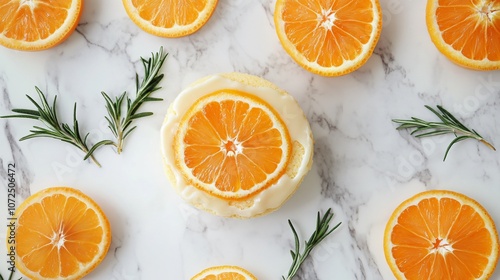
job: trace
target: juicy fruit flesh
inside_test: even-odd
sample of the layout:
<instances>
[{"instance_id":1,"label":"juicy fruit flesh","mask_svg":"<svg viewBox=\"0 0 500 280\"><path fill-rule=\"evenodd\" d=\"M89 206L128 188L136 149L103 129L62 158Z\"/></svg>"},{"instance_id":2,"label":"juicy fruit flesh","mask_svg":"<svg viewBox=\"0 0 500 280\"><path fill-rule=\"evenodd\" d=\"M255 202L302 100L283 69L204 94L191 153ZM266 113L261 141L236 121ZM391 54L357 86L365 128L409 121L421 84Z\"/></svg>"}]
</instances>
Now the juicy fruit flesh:
<instances>
[{"instance_id":1,"label":"juicy fruit flesh","mask_svg":"<svg viewBox=\"0 0 500 280\"><path fill-rule=\"evenodd\" d=\"M81 270L80 266L92 261L99 251L99 247L103 237L103 230L96 212L88 207L85 203L73 197L59 194L44 198L39 202L33 204L26 209L18 220L19 226L16 232L16 239L23 241L17 243L17 254L29 270L48 278L72 276Z\"/></svg>"},{"instance_id":2,"label":"juicy fruit flesh","mask_svg":"<svg viewBox=\"0 0 500 280\"><path fill-rule=\"evenodd\" d=\"M201 279L202 280L246 280L246 277L238 273L234 272L225 272L215 275L209 275Z\"/></svg>"},{"instance_id":3,"label":"juicy fruit flesh","mask_svg":"<svg viewBox=\"0 0 500 280\"><path fill-rule=\"evenodd\" d=\"M63 25L64 21L68 15L68 10L71 5L71 1L58 0L26 0L22 1L0 0L0 29L0 35L17 40L31 42L47 38Z\"/></svg>"},{"instance_id":4,"label":"juicy fruit flesh","mask_svg":"<svg viewBox=\"0 0 500 280\"><path fill-rule=\"evenodd\" d=\"M193 23L198 19L199 15L205 8L207 4L207 0L192 0L188 1L184 0L171 1L155 0L151 1L137 0L132 0L132 3L136 8L141 18L152 23L152 25L165 28L171 28L177 25L185 26Z\"/></svg>"},{"instance_id":5,"label":"juicy fruit flesh","mask_svg":"<svg viewBox=\"0 0 500 280\"><path fill-rule=\"evenodd\" d=\"M188 129L182 140L185 146L184 153L184 162L191 171L192 175L205 184L213 185L219 190L225 192L236 192L240 190L250 190L260 184L262 189L271 184L270 174L275 174L277 178L286 171L282 165L284 154L282 145L284 137L290 137L276 128L276 123L269 115L270 111L263 108L264 101L238 91L224 90L223 94L230 94L237 98L210 101L188 119Z\"/></svg>"},{"instance_id":6,"label":"juicy fruit flesh","mask_svg":"<svg viewBox=\"0 0 500 280\"><path fill-rule=\"evenodd\" d=\"M457 0L453 1L447 0L439 0L436 12L436 18L439 29L442 33L443 40L454 49L462 53L465 57L475 60L481 60L486 59L492 61L500 61L500 0Z\"/></svg>"},{"instance_id":7,"label":"juicy fruit flesh","mask_svg":"<svg viewBox=\"0 0 500 280\"><path fill-rule=\"evenodd\" d=\"M362 1L294 0L286 1L282 14L285 32L288 38L298 51L303 54L308 61L315 61L322 67L340 66L346 61L353 60L360 56L363 50L364 45L369 42L374 28L372 24L373 20L373 5L371 1Z\"/></svg>"},{"instance_id":8,"label":"juicy fruit flesh","mask_svg":"<svg viewBox=\"0 0 500 280\"><path fill-rule=\"evenodd\" d=\"M493 241L490 232L486 229L483 218L470 205L463 205L453 198L429 198L421 201L416 205L409 206L399 216L391 236L391 241L394 245L392 251L398 269L404 273L407 279L475 279L481 276L489 262L489 257L492 253Z\"/></svg>"}]
</instances>

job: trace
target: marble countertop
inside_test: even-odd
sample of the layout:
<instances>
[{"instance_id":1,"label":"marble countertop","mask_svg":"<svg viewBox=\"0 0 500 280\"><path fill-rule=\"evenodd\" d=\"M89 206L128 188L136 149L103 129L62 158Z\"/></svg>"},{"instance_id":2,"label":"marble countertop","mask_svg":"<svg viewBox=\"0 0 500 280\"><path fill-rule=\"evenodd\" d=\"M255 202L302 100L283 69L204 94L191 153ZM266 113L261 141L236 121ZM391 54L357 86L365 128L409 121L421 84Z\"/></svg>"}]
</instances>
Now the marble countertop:
<instances>
[{"instance_id":1,"label":"marble countertop","mask_svg":"<svg viewBox=\"0 0 500 280\"><path fill-rule=\"evenodd\" d=\"M51 186L64 185L80 189L93 198L103 209L110 221L112 229L112 244L104 262L85 279L187 279L206 267L223 264L239 265L254 273L258 279L279 279L289 268L293 237L287 223L290 218L304 239L312 233L316 213L332 207L335 213L334 221L343 225L317 248L303 267L297 279L394 279L383 255L383 229L393 209L406 198L425 189L447 189L461 192L477 200L488 210L496 224L500 226L500 152L493 152L475 141L465 141L455 145L444 163L443 154L452 136L419 140L397 130L391 119L415 116L433 118L423 105L442 105L495 144L500 147L500 71L478 72L456 66L439 53L428 36L425 23L425 1L381 0L384 16L383 32L373 55L362 68L344 77L327 78L311 74L297 65L282 48L275 33L273 19L274 1L220 0L214 15L204 27L191 36L174 39L159 38L145 33L130 21L120 1L86 0L81 20L75 32L61 45L42 52L20 52L0 47L0 115L8 114L12 108L31 108L25 93L35 97L35 85L52 98L57 94L61 119L70 122L73 103L77 101L82 129L91 132L91 139L103 139L109 132L104 121L105 110L101 90L115 96L126 90L134 92L134 73L143 71L138 57L146 57L163 46L169 55L162 71L166 75L161 84L163 89L154 95L165 101L144 105L155 115L139 120L137 130L130 136L124 153L118 157L112 149L102 149L96 155L103 167L81 160L82 154L70 146L51 139L18 141L33 125L34 121L17 119L0 120L0 178L1 184L0 217L6 217L6 168L9 163L16 163L19 202L35 192ZM160 128L169 104L184 87L199 78L210 74L237 71L264 77L287 91L297 99L309 119L315 140L314 166L294 196L278 211L256 219L240 220L217 217L191 207L178 197L164 175L159 145ZM500 279L498 267L492 279ZM0 245L0 255L5 256L5 247ZM1 227L0 235L4 236L6 228ZM0 268L5 268L2 256Z\"/></svg>"}]
</instances>

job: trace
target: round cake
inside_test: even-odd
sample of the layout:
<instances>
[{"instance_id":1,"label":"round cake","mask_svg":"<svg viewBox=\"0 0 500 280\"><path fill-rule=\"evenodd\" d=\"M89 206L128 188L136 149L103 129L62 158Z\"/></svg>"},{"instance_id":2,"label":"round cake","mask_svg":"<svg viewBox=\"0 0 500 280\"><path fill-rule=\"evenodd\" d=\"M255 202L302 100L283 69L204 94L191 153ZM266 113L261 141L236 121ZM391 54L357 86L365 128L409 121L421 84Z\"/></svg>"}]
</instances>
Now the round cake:
<instances>
[{"instance_id":1,"label":"round cake","mask_svg":"<svg viewBox=\"0 0 500 280\"><path fill-rule=\"evenodd\" d=\"M239 218L251 218L269 213L277 209L295 192L312 165L313 147L312 133L308 122L302 110L294 98L267 80L251 75L239 73L225 73L205 77L192 84L182 91L169 107L161 129L161 148L165 169L172 186L183 199L194 206L219 216Z\"/></svg>"}]
</instances>

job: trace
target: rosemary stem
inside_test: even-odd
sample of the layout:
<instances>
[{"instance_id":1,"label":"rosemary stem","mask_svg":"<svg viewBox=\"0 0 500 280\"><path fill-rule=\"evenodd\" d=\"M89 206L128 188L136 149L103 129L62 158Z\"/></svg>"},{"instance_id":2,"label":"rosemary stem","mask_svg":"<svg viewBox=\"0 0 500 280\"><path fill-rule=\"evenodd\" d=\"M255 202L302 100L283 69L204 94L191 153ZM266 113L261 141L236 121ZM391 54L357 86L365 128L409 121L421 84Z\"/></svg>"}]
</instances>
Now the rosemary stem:
<instances>
[{"instance_id":1,"label":"rosemary stem","mask_svg":"<svg viewBox=\"0 0 500 280\"><path fill-rule=\"evenodd\" d=\"M118 137L118 142L116 146L117 148L117 153L120 154L121 154L121 153L123 149L123 139L121 135L121 133L119 139Z\"/></svg>"},{"instance_id":2,"label":"rosemary stem","mask_svg":"<svg viewBox=\"0 0 500 280\"><path fill-rule=\"evenodd\" d=\"M117 151L118 155L119 153L120 155L123 150L123 128L120 122L117 122L117 135L116 140L117 140L115 144Z\"/></svg>"},{"instance_id":3,"label":"rosemary stem","mask_svg":"<svg viewBox=\"0 0 500 280\"><path fill-rule=\"evenodd\" d=\"M89 156L89 157L93 163L97 165L100 169L102 167L101 165L96 159L93 154ZM89 151L88 148L86 146L82 145L78 145L78 146L86 155Z\"/></svg>"},{"instance_id":4,"label":"rosemary stem","mask_svg":"<svg viewBox=\"0 0 500 280\"><path fill-rule=\"evenodd\" d=\"M99 167L102 167L100 163L95 159L94 155L90 155L90 159Z\"/></svg>"},{"instance_id":5,"label":"rosemary stem","mask_svg":"<svg viewBox=\"0 0 500 280\"><path fill-rule=\"evenodd\" d=\"M481 139L480 142L487 146L489 148L494 151L496 151L496 148L490 143L483 139Z\"/></svg>"}]
</instances>

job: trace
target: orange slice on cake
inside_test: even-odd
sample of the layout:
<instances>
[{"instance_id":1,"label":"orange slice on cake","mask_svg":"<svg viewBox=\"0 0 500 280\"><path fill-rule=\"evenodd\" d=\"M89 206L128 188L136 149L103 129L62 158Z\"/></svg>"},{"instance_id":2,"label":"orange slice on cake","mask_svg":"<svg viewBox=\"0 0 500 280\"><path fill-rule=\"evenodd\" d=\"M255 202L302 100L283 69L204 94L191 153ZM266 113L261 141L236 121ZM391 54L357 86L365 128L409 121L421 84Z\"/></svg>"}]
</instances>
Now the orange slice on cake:
<instances>
[{"instance_id":1,"label":"orange slice on cake","mask_svg":"<svg viewBox=\"0 0 500 280\"><path fill-rule=\"evenodd\" d=\"M202 190L225 199L241 199L261 191L268 187L283 175L289 162L291 150L291 141L286 127L278 114L266 102L259 98L241 91L230 89L223 89L212 93L197 100L181 120L174 142L176 154L176 162L186 179Z\"/></svg>"},{"instance_id":2,"label":"orange slice on cake","mask_svg":"<svg viewBox=\"0 0 500 280\"><path fill-rule=\"evenodd\" d=\"M293 193L303 177L309 171L312 152L312 138L308 122L298 104L292 97L264 79L239 73L231 73L211 76L195 83L182 92L173 103L167 114L162 130L162 148L168 174L173 185L183 197L196 206L217 214L241 217L258 215L277 208Z\"/></svg>"}]
</instances>

